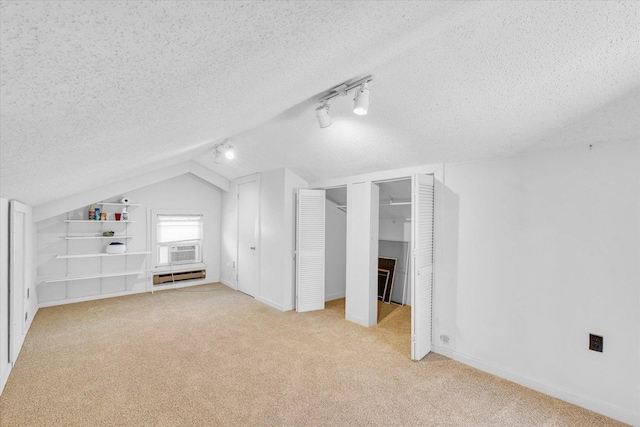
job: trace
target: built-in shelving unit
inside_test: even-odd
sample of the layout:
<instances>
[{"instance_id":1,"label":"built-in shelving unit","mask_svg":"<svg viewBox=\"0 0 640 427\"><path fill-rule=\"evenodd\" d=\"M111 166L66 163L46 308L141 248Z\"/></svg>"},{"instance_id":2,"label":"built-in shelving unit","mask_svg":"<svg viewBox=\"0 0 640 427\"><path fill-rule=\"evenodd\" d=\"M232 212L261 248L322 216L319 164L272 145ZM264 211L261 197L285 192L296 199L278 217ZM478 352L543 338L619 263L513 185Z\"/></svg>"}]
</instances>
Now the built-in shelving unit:
<instances>
[{"instance_id":1,"label":"built-in shelving unit","mask_svg":"<svg viewBox=\"0 0 640 427\"><path fill-rule=\"evenodd\" d=\"M72 219L68 219L63 221L66 223L117 223L129 223L136 222L129 220L125 221L121 220L120 221L112 220L82 220Z\"/></svg>"},{"instance_id":2,"label":"built-in shelving unit","mask_svg":"<svg viewBox=\"0 0 640 427\"><path fill-rule=\"evenodd\" d=\"M128 252L115 254L101 253L82 254L62 255L57 255L56 258L59 259L82 258L99 257L113 257L120 256L139 255L143 255L150 254L150 251L140 251L138 252Z\"/></svg>"},{"instance_id":3,"label":"built-in shelving unit","mask_svg":"<svg viewBox=\"0 0 640 427\"><path fill-rule=\"evenodd\" d=\"M139 204L124 203L112 202L98 202L100 203L95 203L95 205L108 206L112 206L131 207L139 207L143 205Z\"/></svg>"},{"instance_id":4,"label":"built-in shelving unit","mask_svg":"<svg viewBox=\"0 0 640 427\"><path fill-rule=\"evenodd\" d=\"M46 283L71 281L93 279L100 278L115 277L135 275L146 273L146 271L142 270L140 271L135 271L115 273L109 273L92 275L80 276L73 276L56 278L52 278L42 279L41 281Z\"/></svg>"},{"instance_id":5,"label":"built-in shelving unit","mask_svg":"<svg viewBox=\"0 0 640 427\"><path fill-rule=\"evenodd\" d=\"M133 238L136 236L118 235L115 235L111 236L62 236L60 237L66 240L79 240L100 239L128 239Z\"/></svg>"},{"instance_id":6,"label":"built-in shelving unit","mask_svg":"<svg viewBox=\"0 0 640 427\"><path fill-rule=\"evenodd\" d=\"M135 238L135 233L129 233L129 225L136 222L132 220L104 220L72 219L78 217L78 211L68 213L68 218L61 221L67 226L64 235L58 236L66 242L61 252L52 258L56 260L64 260L65 264L58 266L55 270L62 272L63 276L39 278L41 283L68 282L119 277L147 275L148 258L145 260L135 259L127 261L127 259L135 257L147 257L152 253L148 248L137 245L136 249L147 249L114 254L99 251L105 251L110 241L119 241L127 240L127 246L130 246L129 241ZM120 212L122 208L128 207L135 208L143 205L138 204L110 202L101 202L93 204L101 207L111 215ZM114 292L114 281L104 282L100 279L99 286L96 290L97 295L107 295ZM127 292L135 282L123 280L122 286ZM113 236L105 236L103 232L115 230ZM105 261L112 258L119 258L123 261ZM74 298L72 294L67 293L67 298ZM96 282L92 282L89 286L96 286ZM100 260L89 261L93 258ZM108 223L109 228L104 227Z\"/></svg>"}]
</instances>

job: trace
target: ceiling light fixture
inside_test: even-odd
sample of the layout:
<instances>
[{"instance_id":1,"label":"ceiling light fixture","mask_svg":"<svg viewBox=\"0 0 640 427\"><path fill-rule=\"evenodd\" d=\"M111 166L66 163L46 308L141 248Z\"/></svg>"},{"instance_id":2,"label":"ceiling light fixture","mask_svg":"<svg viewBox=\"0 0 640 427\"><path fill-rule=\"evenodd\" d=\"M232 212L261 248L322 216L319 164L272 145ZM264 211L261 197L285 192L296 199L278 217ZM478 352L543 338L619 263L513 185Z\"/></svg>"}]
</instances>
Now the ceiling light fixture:
<instances>
[{"instance_id":1,"label":"ceiling light fixture","mask_svg":"<svg viewBox=\"0 0 640 427\"><path fill-rule=\"evenodd\" d=\"M357 89L356 94L354 98L354 107L353 112L358 115L366 115L368 111L369 103L369 96L370 90L366 87L366 83L362 83L362 85Z\"/></svg>"},{"instance_id":2,"label":"ceiling light fixture","mask_svg":"<svg viewBox=\"0 0 640 427\"><path fill-rule=\"evenodd\" d=\"M370 88L368 84L373 80L373 76L370 75L366 77L349 84L343 84L335 88L328 94L322 97L318 100L322 105L316 109L316 115L321 128L325 128L331 125L331 119L329 115L329 108L328 101L333 98L339 96L346 96L348 91L353 89L357 89L354 99L354 107L353 112L358 115L363 115L367 114L369 106L369 98Z\"/></svg>"},{"instance_id":3,"label":"ceiling light fixture","mask_svg":"<svg viewBox=\"0 0 640 427\"><path fill-rule=\"evenodd\" d=\"M316 114L319 124L321 128L325 128L331 125L331 118L329 115L329 107L330 106L325 103L321 106L316 109Z\"/></svg>"},{"instance_id":4,"label":"ceiling light fixture","mask_svg":"<svg viewBox=\"0 0 640 427\"><path fill-rule=\"evenodd\" d=\"M214 147L214 163L219 165L222 161L222 153L228 159L235 159L235 152L233 147L229 139L228 139L223 142L215 145Z\"/></svg>"}]
</instances>

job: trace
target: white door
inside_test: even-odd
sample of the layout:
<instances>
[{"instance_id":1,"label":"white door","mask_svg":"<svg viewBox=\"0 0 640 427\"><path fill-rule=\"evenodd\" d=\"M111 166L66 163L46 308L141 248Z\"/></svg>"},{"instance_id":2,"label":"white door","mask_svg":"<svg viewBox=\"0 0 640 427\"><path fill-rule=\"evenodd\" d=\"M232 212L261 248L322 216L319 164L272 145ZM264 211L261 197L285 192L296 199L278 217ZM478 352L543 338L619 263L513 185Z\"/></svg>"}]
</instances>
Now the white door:
<instances>
[{"instance_id":1,"label":"white door","mask_svg":"<svg viewBox=\"0 0 640 427\"><path fill-rule=\"evenodd\" d=\"M433 176L416 174L413 178L412 187L412 242L413 246L412 283L411 293L412 303L411 325L412 329L412 360L420 360L431 351L432 291L433 277L434 203L434 185Z\"/></svg>"},{"instance_id":2,"label":"white door","mask_svg":"<svg viewBox=\"0 0 640 427\"><path fill-rule=\"evenodd\" d=\"M27 311L28 287L26 265L27 214L29 207L12 199L10 203L9 238L9 298L10 302L9 313L10 322L9 333L9 357L11 363L15 363L25 338L28 312Z\"/></svg>"},{"instance_id":3,"label":"white door","mask_svg":"<svg viewBox=\"0 0 640 427\"><path fill-rule=\"evenodd\" d=\"M296 233L296 311L301 312L325 309L325 190L319 190L299 189L297 198Z\"/></svg>"},{"instance_id":4,"label":"white door","mask_svg":"<svg viewBox=\"0 0 640 427\"><path fill-rule=\"evenodd\" d=\"M259 183L255 180L238 184L238 251L237 276L238 290L251 296L255 296L257 292L257 279L256 275L258 266L257 259L258 224L259 200Z\"/></svg>"}]
</instances>

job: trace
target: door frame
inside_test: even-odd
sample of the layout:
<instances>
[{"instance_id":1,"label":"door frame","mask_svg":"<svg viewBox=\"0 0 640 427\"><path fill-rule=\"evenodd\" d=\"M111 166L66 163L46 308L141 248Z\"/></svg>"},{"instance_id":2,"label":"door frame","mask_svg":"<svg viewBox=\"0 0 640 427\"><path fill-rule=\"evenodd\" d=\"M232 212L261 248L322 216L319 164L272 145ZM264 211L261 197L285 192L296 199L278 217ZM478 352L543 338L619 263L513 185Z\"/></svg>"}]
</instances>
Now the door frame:
<instances>
[{"instance_id":1,"label":"door frame","mask_svg":"<svg viewBox=\"0 0 640 427\"><path fill-rule=\"evenodd\" d=\"M401 179L412 179L414 174L434 175L434 231L432 301L433 308L431 313L432 321L432 352L440 353L440 348L434 341L435 332L434 327L434 320L437 316L438 286L445 283L440 276L444 260L443 254L444 240L444 233L442 220L444 212L443 187L445 183L445 169L443 163L436 163L419 166L381 171L362 174L339 178L331 178L310 183L309 188L316 189L324 189L343 186L354 183L369 182L373 183Z\"/></svg>"},{"instance_id":2,"label":"door frame","mask_svg":"<svg viewBox=\"0 0 640 427\"><path fill-rule=\"evenodd\" d=\"M256 248L254 258L254 285L255 295L252 297L255 298L260 295L260 251L261 247L260 242L260 192L261 186L260 173L254 174L239 178L236 181L236 267L237 265L236 273L235 288L239 291L239 273L241 266L239 262L240 248L240 216L239 201L240 185L256 182L258 199L257 197L257 207L255 227L255 236Z\"/></svg>"}]
</instances>

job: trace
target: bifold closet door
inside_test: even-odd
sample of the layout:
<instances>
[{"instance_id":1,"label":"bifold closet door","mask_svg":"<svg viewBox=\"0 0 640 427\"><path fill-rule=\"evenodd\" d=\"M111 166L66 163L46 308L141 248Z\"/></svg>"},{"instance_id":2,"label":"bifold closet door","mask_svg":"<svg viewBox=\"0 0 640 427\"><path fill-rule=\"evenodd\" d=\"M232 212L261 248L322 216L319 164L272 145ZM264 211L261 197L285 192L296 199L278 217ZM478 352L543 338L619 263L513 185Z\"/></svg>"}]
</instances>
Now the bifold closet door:
<instances>
[{"instance_id":1,"label":"bifold closet door","mask_svg":"<svg viewBox=\"0 0 640 427\"><path fill-rule=\"evenodd\" d=\"M412 281L412 313L411 317L412 337L412 360L420 360L431 351L431 347L433 267L434 215L434 183L433 176L416 174L413 178L412 189L412 242L413 246Z\"/></svg>"},{"instance_id":2,"label":"bifold closet door","mask_svg":"<svg viewBox=\"0 0 640 427\"><path fill-rule=\"evenodd\" d=\"M297 196L296 231L296 311L302 312L325 309L325 190L319 190L299 189Z\"/></svg>"}]
</instances>

